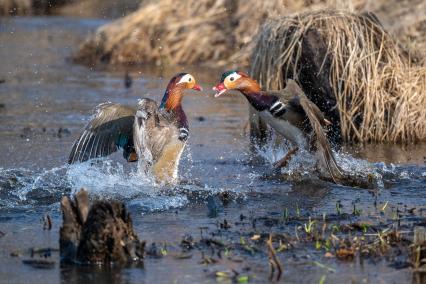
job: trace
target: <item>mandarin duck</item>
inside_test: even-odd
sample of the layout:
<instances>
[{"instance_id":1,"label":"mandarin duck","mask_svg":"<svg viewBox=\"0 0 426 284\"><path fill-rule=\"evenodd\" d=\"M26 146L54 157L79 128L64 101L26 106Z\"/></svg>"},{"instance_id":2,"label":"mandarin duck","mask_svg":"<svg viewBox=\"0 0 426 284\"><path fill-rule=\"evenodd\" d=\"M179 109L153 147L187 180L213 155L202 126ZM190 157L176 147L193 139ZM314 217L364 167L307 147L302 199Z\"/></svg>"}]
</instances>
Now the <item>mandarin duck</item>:
<instances>
[{"instance_id":1,"label":"mandarin duck","mask_svg":"<svg viewBox=\"0 0 426 284\"><path fill-rule=\"evenodd\" d=\"M275 168L280 168L286 166L291 157L301 148L318 153L319 161L327 171L334 182L338 182L343 176L342 172L335 159L325 132L324 127L329 125L330 123L316 105L308 99L296 82L288 79L286 89L275 91L262 91L257 81L249 77L246 73L238 71L228 71L222 74L220 83L216 85L213 89L216 93L214 97L218 97L228 90L237 90L244 95L252 107L257 111L259 115L269 126L295 146L285 156L274 164Z\"/></svg>"},{"instance_id":2,"label":"mandarin duck","mask_svg":"<svg viewBox=\"0 0 426 284\"><path fill-rule=\"evenodd\" d=\"M139 161L139 168L152 174L157 182L164 183L175 183L177 179L179 161L189 135L188 121L182 106L183 93L185 89L202 90L191 74L181 73L176 75L170 80L160 105L153 100L146 98L140 99L136 108L109 102L100 104L95 108L93 116L86 126L82 134L75 142L70 153L68 162L71 164L109 155L119 149L123 149L123 156L129 162Z\"/></svg>"}]
</instances>

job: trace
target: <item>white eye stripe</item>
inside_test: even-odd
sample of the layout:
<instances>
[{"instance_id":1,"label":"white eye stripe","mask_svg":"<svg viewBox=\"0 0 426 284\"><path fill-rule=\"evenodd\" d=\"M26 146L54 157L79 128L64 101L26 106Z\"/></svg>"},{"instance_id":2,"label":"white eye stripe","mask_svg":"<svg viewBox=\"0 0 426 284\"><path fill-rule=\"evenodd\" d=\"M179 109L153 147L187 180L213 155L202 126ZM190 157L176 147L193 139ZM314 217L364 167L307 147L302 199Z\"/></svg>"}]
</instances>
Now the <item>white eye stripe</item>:
<instances>
[{"instance_id":1,"label":"white eye stripe","mask_svg":"<svg viewBox=\"0 0 426 284\"><path fill-rule=\"evenodd\" d=\"M235 72L233 73L227 76L229 77L225 78L228 79L230 81L235 81L242 77L242 76ZM233 80L230 79L233 78Z\"/></svg>"},{"instance_id":2,"label":"white eye stripe","mask_svg":"<svg viewBox=\"0 0 426 284\"><path fill-rule=\"evenodd\" d=\"M186 83L192 82L195 81L195 80L192 75L188 74L185 75L181 78L177 84Z\"/></svg>"}]
</instances>

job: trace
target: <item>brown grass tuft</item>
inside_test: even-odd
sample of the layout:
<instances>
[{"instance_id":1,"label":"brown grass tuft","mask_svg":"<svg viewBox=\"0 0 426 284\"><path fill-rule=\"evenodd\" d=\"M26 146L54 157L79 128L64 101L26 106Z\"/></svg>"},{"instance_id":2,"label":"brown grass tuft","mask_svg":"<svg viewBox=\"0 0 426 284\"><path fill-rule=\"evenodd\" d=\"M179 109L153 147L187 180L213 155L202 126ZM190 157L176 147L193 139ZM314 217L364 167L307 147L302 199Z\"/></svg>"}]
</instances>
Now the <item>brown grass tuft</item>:
<instances>
[{"instance_id":1,"label":"brown grass tuft","mask_svg":"<svg viewBox=\"0 0 426 284\"><path fill-rule=\"evenodd\" d=\"M253 54L251 74L267 89L280 89L284 87L286 78L298 79L301 66L302 39L307 32L314 30L319 33L327 47L327 57L331 59L329 82L333 93L336 98L339 111L342 136L346 141L371 141L412 142L426 139L426 66L413 66L408 54L403 51L377 20L374 15L365 15L334 11L317 11L304 13L291 17L283 17L268 21L263 27Z\"/></svg>"},{"instance_id":2,"label":"brown grass tuft","mask_svg":"<svg viewBox=\"0 0 426 284\"><path fill-rule=\"evenodd\" d=\"M157 1L145 1L139 10L121 19L101 27L95 34L90 36L74 57L77 62L88 64L96 64L100 62L112 64L129 64L154 63L158 65L195 64L213 65L217 66L234 64L236 66L247 65L250 53L253 47L253 38L260 26L268 17L279 16L306 6L312 2L324 2L324 0L270 0L266 1L250 0L243 1L225 0L188 0L184 1L164 0Z\"/></svg>"},{"instance_id":3,"label":"brown grass tuft","mask_svg":"<svg viewBox=\"0 0 426 284\"><path fill-rule=\"evenodd\" d=\"M32 13L32 0L0 0L0 15L27 15Z\"/></svg>"}]
</instances>

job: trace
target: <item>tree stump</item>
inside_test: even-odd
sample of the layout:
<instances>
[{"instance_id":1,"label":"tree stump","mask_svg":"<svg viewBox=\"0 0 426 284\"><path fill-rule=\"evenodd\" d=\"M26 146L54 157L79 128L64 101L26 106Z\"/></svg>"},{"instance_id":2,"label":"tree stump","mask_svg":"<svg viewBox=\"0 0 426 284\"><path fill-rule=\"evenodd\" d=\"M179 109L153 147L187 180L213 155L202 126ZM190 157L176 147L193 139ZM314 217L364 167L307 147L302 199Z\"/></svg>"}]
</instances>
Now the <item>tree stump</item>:
<instances>
[{"instance_id":1,"label":"tree stump","mask_svg":"<svg viewBox=\"0 0 426 284\"><path fill-rule=\"evenodd\" d=\"M71 263L96 264L119 263L127 263L137 261L141 261L143 257L145 242L141 242L133 229L132 220L123 203L116 201L95 201L90 208L89 197L87 191L80 190L75 196L73 201L68 197L63 197L61 201L61 208L63 215L63 224L60 230L60 254L62 262Z\"/></svg>"}]
</instances>

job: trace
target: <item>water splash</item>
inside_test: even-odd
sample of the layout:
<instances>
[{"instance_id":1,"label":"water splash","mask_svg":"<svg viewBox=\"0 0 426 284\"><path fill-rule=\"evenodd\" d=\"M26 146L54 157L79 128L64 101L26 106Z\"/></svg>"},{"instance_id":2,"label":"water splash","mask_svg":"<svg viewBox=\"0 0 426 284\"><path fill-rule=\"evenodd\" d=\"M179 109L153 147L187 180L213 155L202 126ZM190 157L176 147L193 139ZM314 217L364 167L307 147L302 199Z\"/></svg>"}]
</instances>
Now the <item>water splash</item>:
<instances>
[{"instance_id":1,"label":"water splash","mask_svg":"<svg viewBox=\"0 0 426 284\"><path fill-rule=\"evenodd\" d=\"M402 179L409 178L409 174L405 171L398 171L398 169L394 164L388 165L381 163L371 163L365 160L355 158L351 155L346 153L333 151L338 165L342 168L343 172L349 176L360 179L371 180L373 186L380 189L384 188L384 179L392 179L397 178ZM290 180L294 179L298 180L302 178L308 178L314 176L318 176L320 171L318 171L317 159L315 155L303 149L299 149L296 154L291 157L287 166L281 169L281 173ZM277 161L283 157L292 147L286 142L282 143L277 141L276 137L271 137L270 142L261 147L257 147L256 149L259 155L272 166Z\"/></svg>"},{"instance_id":2,"label":"water splash","mask_svg":"<svg viewBox=\"0 0 426 284\"><path fill-rule=\"evenodd\" d=\"M124 165L109 159L98 159L82 163L67 165L37 172L23 168L15 169L6 169L0 168L0 209L10 208L25 209L33 208L37 206L52 206L57 208L61 197L66 194L72 194L81 188L88 190L92 199L117 199L123 201L133 207L138 207L143 211L154 211L187 206L188 198L183 194L169 194L174 191L170 188L158 186L150 177L136 171L126 169Z\"/></svg>"},{"instance_id":3,"label":"water splash","mask_svg":"<svg viewBox=\"0 0 426 284\"><path fill-rule=\"evenodd\" d=\"M282 168L281 169L281 173L287 176L308 176L313 174L316 168L316 157L304 149L299 149L296 154L291 157L287 166ZM261 147L257 147L257 151L260 156L272 166L276 162L285 156L292 147L287 143L281 143L271 142ZM277 138L272 138L271 141L277 141Z\"/></svg>"},{"instance_id":4,"label":"water splash","mask_svg":"<svg viewBox=\"0 0 426 284\"><path fill-rule=\"evenodd\" d=\"M10 208L21 207L25 208L37 205L49 205L59 201L62 195L70 192L70 185L64 177L66 170L66 165L61 167L56 167L49 170L44 170L40 172L37 172L22 168L14 169L6 169L0 168L0 208Z\"/></svg>"},{"instance_id":5,"label":"water splash","mask_svg":"<svg viewBox=\"0 0 426 284\"><path fill-rule=\"evenodd\" d=\"M187 198L183 195L162 195L171 189L156 184L153 178L142 171L127 169L120 163L107 158L101 158L82 163L71 165L67 172L67 176L72 186L72 192L74 193L81 188L88 190L91 198L98 199L116 199L121 200L129 204L133 208L137 208L143 211L154 211L163 210L185 206L188 202Z\"/></svg>"},{"instance_id":6,"label":"water splash","mask_svg":"<svg viewBox=\"0 0 426 284\"><path fill-rule=\"evenodd\" d=\"M140 192L155 193L155 185L151 178L142 172L125 171L123 164L119 163L107 158L99 158L87 162L70 165L67 173L67 177L72 187L73 193L74 193L81 188L85 188L94 196L109 198L128 199L136 197Z\"/></svg>"},{"instance_id":7,"label":"water splash","mask_svg":"<svg viewBox=\"0 0 426 284\"><path fill-rule=\"evenodd\" d=\"M261 188L265 181L259 182L263 168L251 168L243 169L235 164L220 164L226 169L235 168L235 172L231 170L217 184L213 178L210 185L198 180L194 165L189 147L185 150L182 160L183 164L181 173L182 183L174 186L163 186L156 184L152 177L137 171L134 164L122 164L110 158L95 159L87 162L71 165L65 165L47 170L36 171L23 168L11 169L0 168L0 208L33 208L37 206L58 206L60 200L63 195L73 193L81 188L85 188L94 199L116 199L124 201L127 205L143 212L149 212L187 206L196 197L203 203L208 196L227 192L244 199L248 192ZM383 180L399 183L408 180L425 180L424 168L414 168L382 163L373 164L361 159L357 159L348 154L342 153L336 153L336 160L344 171L354 173L365 176L371 174L376 176L383 189ZM284 173L291 175L301 174L310 178L315 167L316 161L313 155L302 150L293 157L288 166L283 169ZM263 158L272 163L281 158L289 148L268 146L259 151Z\"/></svg>"}]
</instances>

